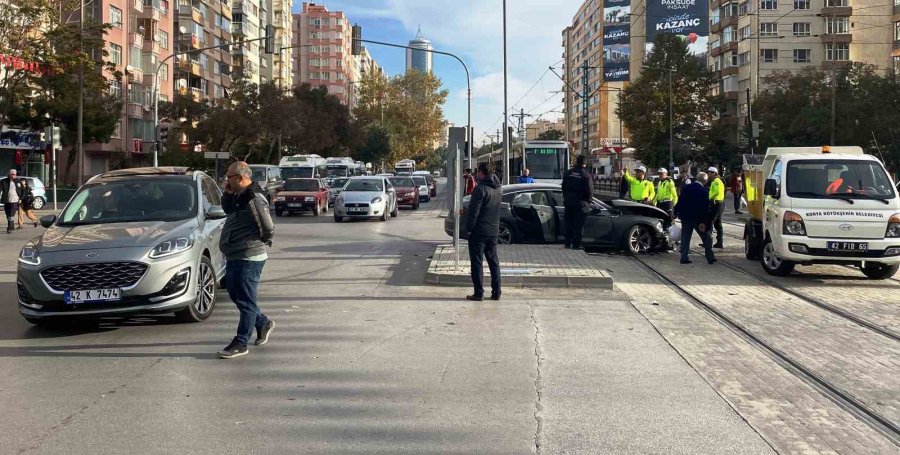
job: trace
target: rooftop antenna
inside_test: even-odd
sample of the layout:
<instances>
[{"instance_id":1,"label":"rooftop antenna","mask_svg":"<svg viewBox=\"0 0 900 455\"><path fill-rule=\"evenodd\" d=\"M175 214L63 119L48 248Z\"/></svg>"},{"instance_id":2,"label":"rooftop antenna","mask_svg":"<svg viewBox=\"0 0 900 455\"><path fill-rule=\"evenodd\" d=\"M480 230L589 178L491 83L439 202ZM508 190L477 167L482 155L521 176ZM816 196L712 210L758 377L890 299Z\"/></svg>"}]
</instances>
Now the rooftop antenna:
<instances>
[{"instance_id":1,"label":"rooftop antenna","mask_svg":"<svg viewBox=\"0 0 900 455\"><path fill-rule=\"evenodd\" d=\"M416 39L423 39L423 38L421 30L421 25L418 26L417 36L416 34Z\"/></svg>"}]
</instances>

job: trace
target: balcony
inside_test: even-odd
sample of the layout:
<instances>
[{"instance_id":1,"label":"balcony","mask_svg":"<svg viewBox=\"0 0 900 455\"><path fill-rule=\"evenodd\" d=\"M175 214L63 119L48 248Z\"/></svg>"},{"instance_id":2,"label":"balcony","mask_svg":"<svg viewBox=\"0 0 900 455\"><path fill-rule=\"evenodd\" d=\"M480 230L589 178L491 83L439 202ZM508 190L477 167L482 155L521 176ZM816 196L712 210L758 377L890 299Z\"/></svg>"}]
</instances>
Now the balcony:
<instances>
[{"instance_id":1,"label":"balcony","mask_svg":"<svg viewBox=\"0 0 900 455\"><path fill-rule=\"evenodd\" d=\"M718 78L722 78L727 76L736 75L739 73L739 67L737 66L729 66L724 68L723 68L719 71L718 72Z\"/></svg>"},{"instance_id":2,"label":"balcony","mask_svg":"<svg viewBox=\"0 0 900 455\"><path fill-rule=\"evenodd\" d=\"M846 43L852 43L852 34L848 33L840 33L838 34L824 34L820 35L821 39L821 42L828 44L833 43L841 44Z\"/></svg>"},{"instance_id":3,"label":"balcony","mask_svg":"<svg viewBox=\"0 0 900 455\"><path fill-rule=\"evenodd\" d=\"M715 48L710 51L710 57L716 57L725 53L733 51L737 51L738 45L737 41L731 41L731 42L719 46L719 47Z\"/></svg>"},{"instance_id":4,"label":"balcony","mask_svg":"<svg viewBox=\"0 0 900 455\"><path fill-rule=\"evenodd\" d=\"M248 24L244 22L232 22L232 27L231 32L233 37L237 38L238 37L246 37L246 31L248 28Z\"/></svg>"},{"instance_id":5,"label":"balcony","mask_svg":"<svg viewBox=\"0 0 900 455\"><path fill-rule=\"evenodd\" d=\"M195 102L201 102L203 98L203 94L201 90L201 89L193 87L190 90L192 98Z\"/></svg>"},{"instance_id":6,"label":"balcony","mask_svg":"<svg viewBox=\"0 0 900 455\"><path fill-rule=\"evenodd\" d=\"M139 33L128 33L128 43L139 49L143 48L144 39L144 35Z\"/></svg>"},{"instance_id":7,"label":"balcony","mask_svg":"<svg viewBox=\"0 0 900 455\"><path fill-rule=\"evenodd\" d=\"M182 60L178 62L177 67L180 71L186 72L196 76L202 76L201 69L199 62L188 60Z\"/></svg>"},{"instance_id":8,"label":"balcony","mask_svg":"<svg viewBox=\"0 0 900 455\"><path fill-rule=\"evenodd\" d=\"M202 43L199 36L195 34L191 33L185 34L179 34L179 42L184 46L188 46L193 49L198 49L201 47Z\"/></svg>"},{"instance_id":9,"label":"balcony","mask_svg":"<svg viewBox=\"0 0 900 455\"><path fill-rule=\"evenodd\" d=\"M848 17L853 14L851 6L837 6L831 7L827 6L821 9L820 17Z\"/></svg>"},{"instance_id":10,"label":"balcony","mask_svg":"<svg viewBox=\"0 0 900 455\"><path fill-rule=\"evenodd\" d=\"M134 11L138 13L142 13L144 9L143 0L130 0L130 6Z\"/></svg>"},{"instance_id":11,"label":"balcony","mask_svg":"<svg viewBox=\"0 0 900 455\"><path fill-rule=\"evenodd\" d=\"M126 113L128 117L135 118L143 118L145 111L145 106L142 104L136 103L132 100L128 100L130 101L126 105Z\"/></svg>"}]
</instances>

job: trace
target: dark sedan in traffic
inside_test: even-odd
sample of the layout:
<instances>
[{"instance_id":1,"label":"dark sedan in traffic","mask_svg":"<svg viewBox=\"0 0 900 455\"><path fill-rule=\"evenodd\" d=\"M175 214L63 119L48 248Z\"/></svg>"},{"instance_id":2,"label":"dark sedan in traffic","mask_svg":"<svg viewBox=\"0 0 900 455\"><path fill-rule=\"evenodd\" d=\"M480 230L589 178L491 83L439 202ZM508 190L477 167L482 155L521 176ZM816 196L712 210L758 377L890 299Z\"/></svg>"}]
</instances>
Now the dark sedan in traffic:
<instances>
[{"instance_id":1,"label":"dark sedan in traffic","mask_svg":"<svg viewBox=\"0 0 900 455\"><path fill-rule=\"evenodd\" d=\"M591 248L621 249L633 254L669 249L669 242L667 231L671 221L667 213L655 207L621 200L603 201L594 199L592 212L588 214L583 233L583 246ZM565 225L565 212L563 204L563 194L559 184L514 184L503 186L499 240L501 244L522 243L560 243L564 241ZM454 217L451 213L445 220L445 233L453 235ZM461 211L461 222L465 222L469 197L465 197ZM465 233L467 229L463 227L461 232Z\"/></svg>"}]
</instances>

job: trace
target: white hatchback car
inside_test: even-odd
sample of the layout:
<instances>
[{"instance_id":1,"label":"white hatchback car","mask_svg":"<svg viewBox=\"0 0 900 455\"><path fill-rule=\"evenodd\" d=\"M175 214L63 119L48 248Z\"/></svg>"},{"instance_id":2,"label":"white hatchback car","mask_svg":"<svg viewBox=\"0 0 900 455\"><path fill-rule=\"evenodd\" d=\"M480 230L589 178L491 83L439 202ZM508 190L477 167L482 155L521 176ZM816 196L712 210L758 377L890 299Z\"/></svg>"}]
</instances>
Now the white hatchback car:
<instances>
[{"instance_id":1,"label":"white hatchback car","mask_svg":"<svg viewBox=\"0 0 900 455\"><path fill-rule=\"evenodd\" d=\"M395 189L386 176L358 176L350 178L337 198L333 209L335 222L342 222L344 218L378 218L382 221L386 221L390 217L396 217L399 213Z\"/></svg>"}]
</instances>

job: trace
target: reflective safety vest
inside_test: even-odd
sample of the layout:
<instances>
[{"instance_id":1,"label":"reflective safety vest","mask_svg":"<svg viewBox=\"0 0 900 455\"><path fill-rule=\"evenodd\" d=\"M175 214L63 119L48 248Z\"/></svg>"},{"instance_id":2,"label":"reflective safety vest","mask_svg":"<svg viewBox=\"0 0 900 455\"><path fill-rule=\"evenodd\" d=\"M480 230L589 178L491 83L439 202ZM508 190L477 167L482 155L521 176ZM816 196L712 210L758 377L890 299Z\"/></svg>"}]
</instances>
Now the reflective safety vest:
<instances>
[{"instance_id":1,"label":"reflective safety vest","mask_svg":"<svg viewBox=\"0 0 900 455\"><path fill-rule=\"evenodd\" d=\"M678 201L678 196L673 179L668 178L667 179L660 181L655 197L653 201L655 203L670 201L674 206Z\"/></svg>"},{"instance_id":2,"label":"reflective safety vest","mask_svg":"<svg viewBox=\"0 0 900 455\"><path fill-rule=\"evenodd\" d=\"M720 177L716 177L710 184L709 189L709 200L715 202L723 202L725 198L725 186Z\"/></svg>"},{"instance_id":3,"label":"reflective safety vest","mask_svg":"<svg viewBox=\"0 0 900 455\"><path fill-rule=\"evenodd\" d=\"M645 180L640 180L635 177L630 175L628 171L626 170L623 175L624 180L628 183L630 191L630 200L638 202L643 202L645 199L652 200L654 193L652 182ZM647 187L649 184L649 192Z\"/></svg>"}]
</instances>

